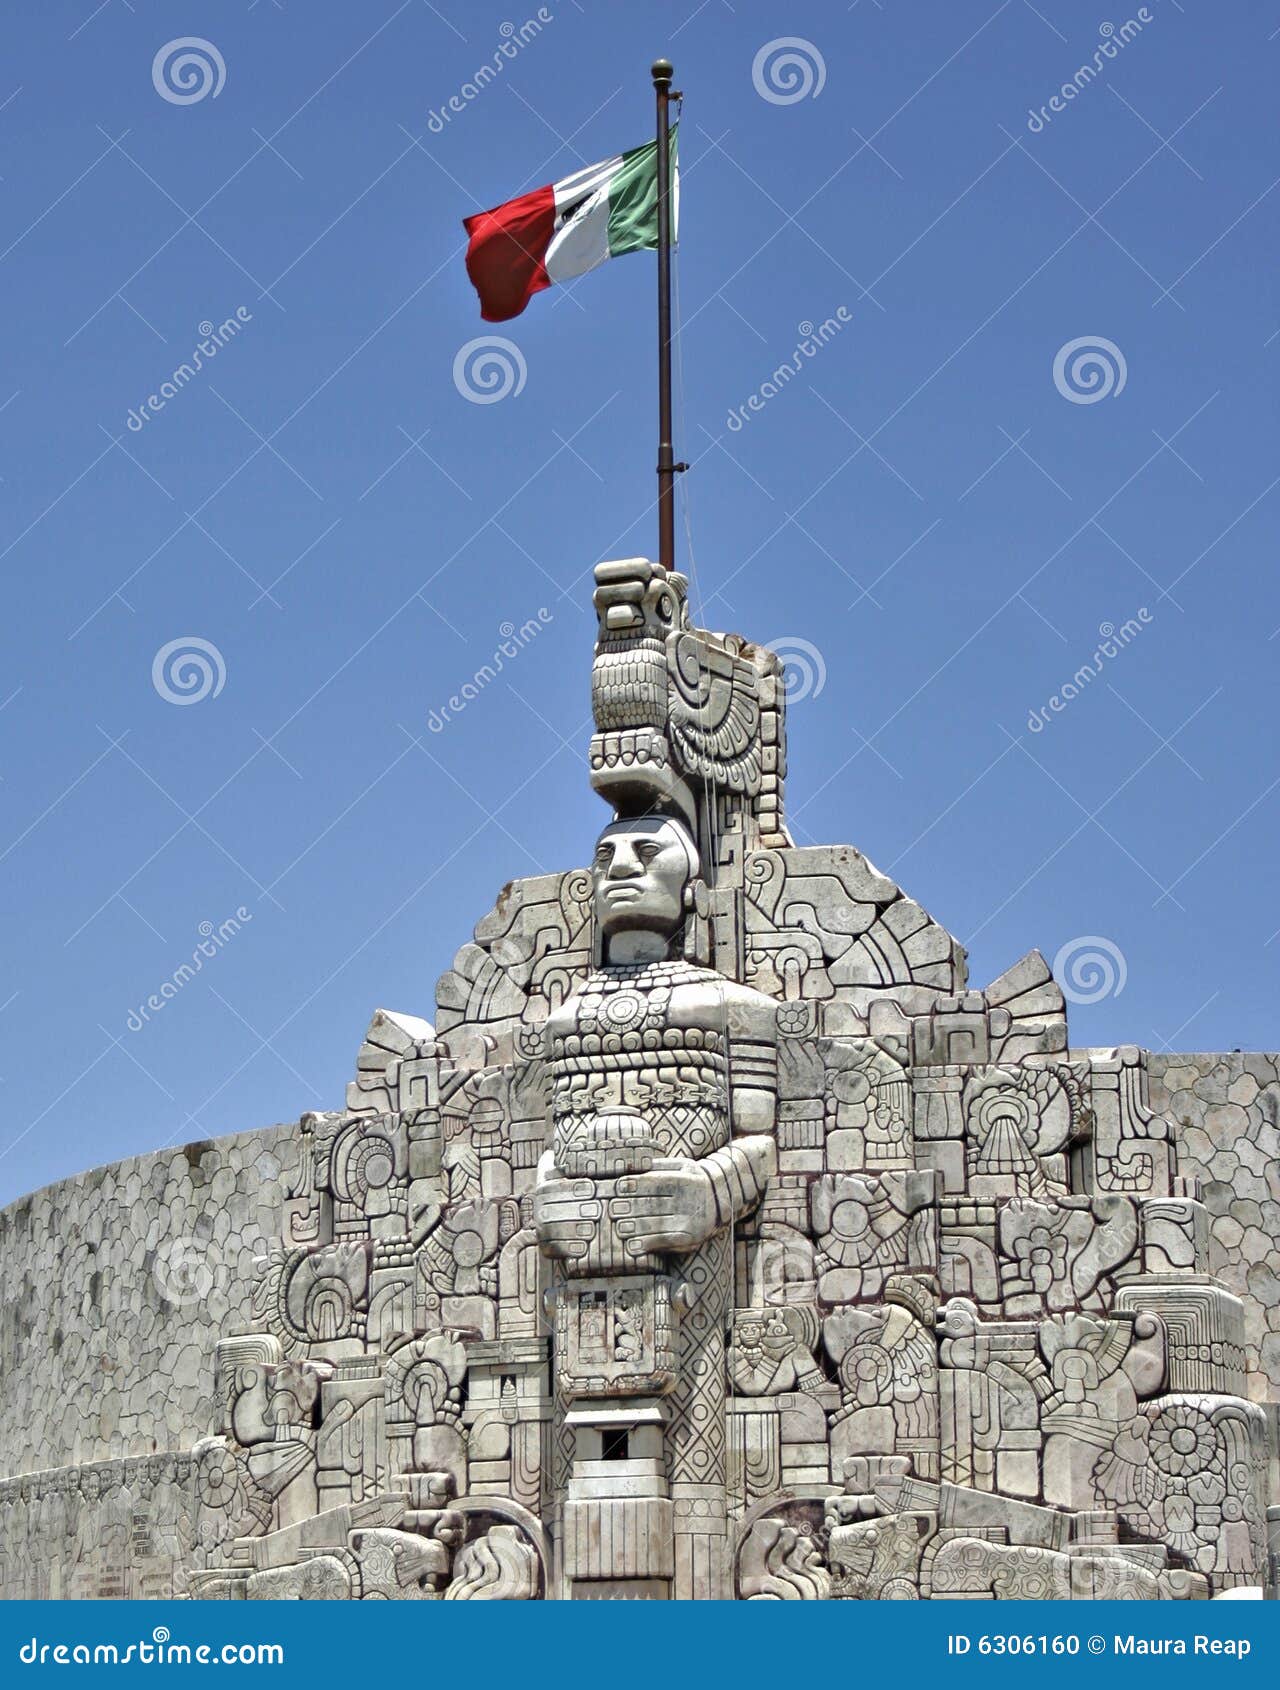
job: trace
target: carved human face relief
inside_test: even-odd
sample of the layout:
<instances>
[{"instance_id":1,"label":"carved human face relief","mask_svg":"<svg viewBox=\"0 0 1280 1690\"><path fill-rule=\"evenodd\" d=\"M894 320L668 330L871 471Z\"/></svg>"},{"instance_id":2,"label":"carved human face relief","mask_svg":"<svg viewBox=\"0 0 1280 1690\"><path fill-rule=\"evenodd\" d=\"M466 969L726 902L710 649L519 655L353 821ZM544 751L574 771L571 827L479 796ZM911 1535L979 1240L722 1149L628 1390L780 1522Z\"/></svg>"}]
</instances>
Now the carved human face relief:
<instances>
[{"instance_id":1,"label":"carved human face relief","mask_svg":"<svg viewBox=\"0 0 1280 1690\"><path fill-rule=\"evenodd\" d=\"M616 821L604 830L599 840L592 869L596 917L602 934L610 943L613 960L628 960L617 956L615 941L628 935L644 935L650 942L640 948L662 956L667 941L681 928L685 915L685 890L698 868L697 852L686 830L677 821L657 815Z\"/></svg>"}]
</instances>

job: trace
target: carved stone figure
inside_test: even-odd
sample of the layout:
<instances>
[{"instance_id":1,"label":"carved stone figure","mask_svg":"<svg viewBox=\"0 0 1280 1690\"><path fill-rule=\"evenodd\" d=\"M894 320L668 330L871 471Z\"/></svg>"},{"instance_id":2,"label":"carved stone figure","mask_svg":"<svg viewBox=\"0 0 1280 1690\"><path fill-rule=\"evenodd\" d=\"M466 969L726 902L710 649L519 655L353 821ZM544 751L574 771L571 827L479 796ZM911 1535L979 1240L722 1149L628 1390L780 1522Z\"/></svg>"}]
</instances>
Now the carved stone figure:
<instances>
[{"instance_id":1,"label":"carved stone figure","mask_svg":"<svg viewBox=\"0 0 1280 1690\"><path fill-rule=\"evenodd\" d=\"M575 1445L565 1510L575 1542L590 1535L586 1517L605 1514L614 1535L643 1544L606 1567L593 1556L566 1569L575 1582L668 1581L676 1597L714 1597L727 1589L725 1324L732 1304L732 1228L758 1203L777 1158L772 1133L776 1096L775 1020L772 1001L687 959L691 924L706 896L696 845L683 821L648 813L613 822L600 837L593 868L601 965L546 1021L546 1039L552 1082L552 1145L539 1166L534 1219L541 1249L556 1263L556 1383ZM652 1496L630 1497L631 1457L618 1459L616 1495L608 1496L597 1478L582 1488L596 1457L600 1405L612 1403L609 1437L621 1441L646 1424L661 1423L666 1482Z\"/></svg>"}]
</instances>

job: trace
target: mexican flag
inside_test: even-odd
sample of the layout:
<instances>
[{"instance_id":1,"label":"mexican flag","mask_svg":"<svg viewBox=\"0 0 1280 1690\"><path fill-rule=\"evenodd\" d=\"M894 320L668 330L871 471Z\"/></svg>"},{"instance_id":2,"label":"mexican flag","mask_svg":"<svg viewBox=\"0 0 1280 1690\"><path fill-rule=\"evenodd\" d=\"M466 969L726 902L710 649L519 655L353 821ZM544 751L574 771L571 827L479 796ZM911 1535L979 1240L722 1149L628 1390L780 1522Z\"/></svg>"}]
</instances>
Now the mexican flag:
<instances>
[{"instance_id":1,"label":"mexican flag","mask_svg":"<svg viewBox=\"0 0 1280 1690\"><path fill-rule=\"evenodd\" d=\"M466 268L480 298L482 318L493 323L519 316L535 293L583 274L619 254L658 247L656 142L649 142L464 220L469 239ZM671 226L674 245L678 207L678 173L676 167L676 127L671 132Z\"/></svg>"}]
</instances>

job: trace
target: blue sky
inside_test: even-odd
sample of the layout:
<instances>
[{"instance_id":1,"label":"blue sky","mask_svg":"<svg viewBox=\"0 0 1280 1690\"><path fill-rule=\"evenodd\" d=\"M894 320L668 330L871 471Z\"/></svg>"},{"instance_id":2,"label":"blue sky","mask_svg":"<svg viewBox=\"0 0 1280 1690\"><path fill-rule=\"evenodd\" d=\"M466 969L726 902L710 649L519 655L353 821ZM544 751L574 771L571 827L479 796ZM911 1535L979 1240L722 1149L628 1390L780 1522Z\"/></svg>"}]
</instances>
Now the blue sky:
<instances>
[{"instance_id":1,"label":"blue sky","mask_svg":"<svg viewBox=\"0 0 1280 1690\"><path fill-rule=\"evenodd\" d=\"M1190 1049L1276 1047L1277 888L1276 298L1276 8L1151 0L1145 12L1047 0L606 5L568 0L516 9L476 0L169 4L50 0L9 17L0 95L5 351L0 381L0 553L4 559L0 899L9 975L0 991L1 1199L108 1158L336 1107L376 1005L431 1015L434 982L508 877L585 862L604 813L585 782L593 563L653 551L653 258L628 256L502 325L517 380L500 401L475 403L458 352L484 333L462 263L461 217L649 137L649 60L667 51L683 88L680 433L697 599L709 624L798 649L788 787L797 839L854 842L967 944L976 985L1037 945L1050 957L1091 935L1118 951L1108 995L1072 1009L1073 1041ZM539 633L457 719L435 732L431 713L540 610ZM196 977L135 1030L130 1015L192 956L209 924L228 935ZM1099 647L1101 626L1139 628L1061 711L1048 702ZM165 697L200 671L153 669L165 647L196 639L211 680L196 703ZM143 422L137 408L226 321L216 356ZM841 325L772 397L769 376L827 318ZM203 41L205 70L162 74L185 36ZM1101 344L1093 389L1064 353L1075 341ZM460 93L481 65L502 65L473 100Z\"/></svg>"}]
</instances>

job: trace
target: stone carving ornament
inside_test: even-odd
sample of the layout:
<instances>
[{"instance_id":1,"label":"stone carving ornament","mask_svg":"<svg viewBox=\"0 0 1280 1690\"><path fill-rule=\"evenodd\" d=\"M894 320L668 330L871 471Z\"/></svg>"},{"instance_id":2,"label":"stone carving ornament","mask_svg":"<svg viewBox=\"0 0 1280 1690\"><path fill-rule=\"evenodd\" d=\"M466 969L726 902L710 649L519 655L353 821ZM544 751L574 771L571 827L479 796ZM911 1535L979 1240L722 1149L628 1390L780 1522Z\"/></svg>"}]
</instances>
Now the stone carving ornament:
<instances>
[{"instance_id":1,"label":"stone carving ornament","mask_svg":"<svg viewBox=\"0 0 1280 1690\"><path fill-rule=\"evenodd\" d=\"M378 1010L360 1047L346 1111L302 1118L280 1237L254 1266L253 1317L209 1355L209 1433L162 1468L119 1462L0 1480L0 1547L7 1591L259 1598L398 1600L1200 1598L1274 1582L1267 1488L1275 1421L1257 1400L1259 1308L1214 1276L1226 1207L1178 1165L1178 1133L1150 1103L1147 1056L1132 1048L1070 1052L1063 997L1036 951L975 991L958 942L852 846L795 846L785 823L785 690L772 653L692 624L684 578L641 559L598 567L590 781L611 810L587 867L510 883L439 982L435 1020Z\"/></svg>"},{"instance_id":2,"label":"stone carving ornament","mask_svg":"<svg viewBox=\"0 0 1280 1690\"><path fill-rule=\"evenodd\" d=\"M598 569L592 782L613 808L588 870L508 886L441 983L436 1024L379 1010L362 1049L347 1116L307 1118L311 1157L290 1214L291 1235L262 1267L263 1337L238 1339L226 1434L196 1451L207 1589L418 1599L630 1598L873 1599L1202 1595L1265 1578L1265 1419L1239 1396L1234 1300L1212 1282L1194 1189L1174 1188L1167 1129L1147 1104L1141 1053L1067 1054L1064 1001L1036 952L975 993L956 942L852 848L795 848L783 820L784 700L769 653L691 626L683 578L635 560ZM310 1506L309 1563L289 1535Z\"/></svg>"}]
</instances>

